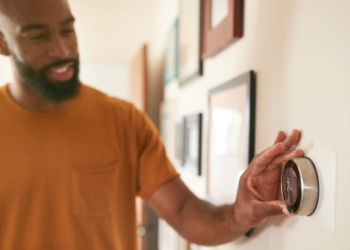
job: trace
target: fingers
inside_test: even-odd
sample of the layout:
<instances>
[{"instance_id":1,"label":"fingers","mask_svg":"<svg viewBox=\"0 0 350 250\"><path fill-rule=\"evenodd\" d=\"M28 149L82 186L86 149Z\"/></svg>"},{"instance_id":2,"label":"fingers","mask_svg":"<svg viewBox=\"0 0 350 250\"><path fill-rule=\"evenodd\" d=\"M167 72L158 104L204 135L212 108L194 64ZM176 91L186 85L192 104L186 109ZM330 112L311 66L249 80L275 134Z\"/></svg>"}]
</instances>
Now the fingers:
<instances>
[{"instance_id":1,"label":"fingers","mask_svg":"<svg viewBox=\"0 0 350 250\"><path fill-rule=\"evenodd\" d=\"M283 144L282 143L278 143L273 146L269 148L256 157L255 164L258 165L265 165L271 162L271 160L282 152L283 148Z\"/></svg>"},{"instance_id":2,"label":"fingers","mask_svg":"<svg viewBox=\"0 0 350 250\"><path fill-rule=\"evenodd\" d=\"M282 163L287 161L292 158L300 157L304 156L304 152L301 150L289 151L299 140L301 136L301 131L294 129L291 134L287 138L283 131L279 131L275 141L274 145L255 157L253 166L252 167L252 174L257 175L261 173L265 169L266 165L270 164L274 165ZM281 153L284 152L286 153Z\"/></svg>"},{"instance_id":3,"label":"fingers","mask_svg":"<svg viewBox=\"0 0 350 250\"><path fill-rule=\"evenodd\" d=\"M286 216L291 216L293 215L289 213L286 207L285 206L282 210L283 214L288 215Z\"/></svg>"},{"instance_id":4,"label":"fingers","mask_svg":"<svg viewBox=\"0 0 350 250\"><path fill-rule=\"evenodd\" d=\"M270 171L279 166L279 164L284 163L291 159L295 158L302 157L306 154L305 153L303 150L298 150L294 151L291 151L283 153L276 157L265 167L264 171Z\"/></svg>"},{"instance_id":5,"label":"fingers","mask_svg":"<svg viewBox=\"0 0 350 250\"><path fill-rule=\"evenodd\" d=\"M301 136L301 132L298 130L294 129L290 135L283 141L284 147L285 145L284 151L287 151L291 149L299 140Z\"/></svg>"},{"instance_id":6,"label":"fingers","mask_svg":"<svg viewBox=\"0 0 350 250\"><path fill-rule=\"evenodd\" d=\"M271 164L278 164L286 162L291 159L294 158L303 157L305 154L303 150L299 149L300 150L290 151L286 152L281 154L273 159L271 162Z\"/></svg>"},{"instance_id":7,"label":"fingers","mask_svg":"<svg viewBox=\"0 0 350 250\"><path fill-rule=\"evenodd\" d=\"M255 216L257 220L263 220L266 218L273 216L279 215L284 213L283 209L285 209L285 206L283 202L279 200L275 200L277 201L261 202L257 202L254 209L255 213Z\"/></svg>"},{"instance_id":8,"label":"fingers","mask_svg":"<svg viewBox=\"0 0 350 250\"><path fill-rule=\"evenodd\" d=\"M280 143L278 142L282 142L286 139L286 135L283 131L279 131L276 139L274 143L275 144Z\"/></svg>"},{"instance_id":9,"label":"fingers","mask_svg":"<svg viewBox=\"0 0 350 250\"><path fill-rule=\"evenodd\" d=\"M252 176L260 174L265 168L267 164L268 164L277 156L282 152L284 148L283 143L280 142L269 148L254 158L252 169Z\"/></svg>"},{"instance_id":10,"label":"fingers","mask_svg":"<svg viewBox=\"0 0 350 250\"><path fill-rule=\"evenodd\" d=\"M269 163L271 164L268 164L264 171L268 172L273 170L277 167L280 167L280 165L276 163L277 164L273 163Z\"/></svg>"}]
</instances>

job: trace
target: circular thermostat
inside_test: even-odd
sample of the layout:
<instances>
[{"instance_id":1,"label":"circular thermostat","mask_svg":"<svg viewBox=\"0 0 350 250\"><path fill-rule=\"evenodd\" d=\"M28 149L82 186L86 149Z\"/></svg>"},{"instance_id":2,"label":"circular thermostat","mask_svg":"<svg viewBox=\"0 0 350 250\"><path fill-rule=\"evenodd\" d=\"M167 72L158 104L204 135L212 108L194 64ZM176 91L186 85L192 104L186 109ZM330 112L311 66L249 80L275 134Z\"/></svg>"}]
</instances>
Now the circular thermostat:
<instances>
[{"instance_id":1,"label":"circular thermostat","mask_svg":"<svg viewBox=\"0 0 350 250\"><path fill-rule=\"evenodd\" d=\"M319 194L319 185L317 172L312 160L306 157L302 158L297 158L287 161L282 172L281 184L282 196L283 200L288 211L293 215L305 215L309 216L313 214L317 206Z\"/></svg>"}]
</instances>

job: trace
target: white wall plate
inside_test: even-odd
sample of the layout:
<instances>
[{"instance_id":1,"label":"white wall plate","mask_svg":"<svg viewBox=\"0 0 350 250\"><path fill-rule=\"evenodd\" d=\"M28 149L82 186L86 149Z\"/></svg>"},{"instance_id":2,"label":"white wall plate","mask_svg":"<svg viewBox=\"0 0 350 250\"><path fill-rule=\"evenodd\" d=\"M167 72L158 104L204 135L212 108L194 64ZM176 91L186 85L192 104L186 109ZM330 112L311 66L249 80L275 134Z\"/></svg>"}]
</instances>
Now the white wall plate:
<instances>
[{"instance_id":1,"label":"white wall plate","mask_svg":"<svg viewBox=\"0 0 350 250\"><path fill-rule=\"evenodd\" d=\"M305 216L299 217L304 221L308 223L321 230L333 235L335 234L336 212L336 154L334 151L324 150L312 148L307 155L313 162L316 168L318 174L319 184L319 196L318 205L313 215L309 216Z\"/></svg>"}]
</instances>

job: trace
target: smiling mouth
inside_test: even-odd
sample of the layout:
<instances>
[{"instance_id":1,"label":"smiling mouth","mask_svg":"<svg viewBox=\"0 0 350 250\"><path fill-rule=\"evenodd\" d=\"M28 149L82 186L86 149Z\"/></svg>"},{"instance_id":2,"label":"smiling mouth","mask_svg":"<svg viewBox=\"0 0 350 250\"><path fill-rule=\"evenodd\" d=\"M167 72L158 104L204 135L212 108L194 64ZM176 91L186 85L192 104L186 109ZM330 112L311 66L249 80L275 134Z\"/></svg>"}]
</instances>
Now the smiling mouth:
<instances>
[{"instance_id":1,"label":"smiling mouth","mask_svg":"<svg viewBox=\"0 0 350 250\"><path fill-rule=\"evenodd\" d=\"M73 76L74 72L74 68L73 67L74 63L72 62L70 62L62 65L50 68L47 73L50 80L57 82L62 82L70 80Z\"/></svg>"}]
</instances>

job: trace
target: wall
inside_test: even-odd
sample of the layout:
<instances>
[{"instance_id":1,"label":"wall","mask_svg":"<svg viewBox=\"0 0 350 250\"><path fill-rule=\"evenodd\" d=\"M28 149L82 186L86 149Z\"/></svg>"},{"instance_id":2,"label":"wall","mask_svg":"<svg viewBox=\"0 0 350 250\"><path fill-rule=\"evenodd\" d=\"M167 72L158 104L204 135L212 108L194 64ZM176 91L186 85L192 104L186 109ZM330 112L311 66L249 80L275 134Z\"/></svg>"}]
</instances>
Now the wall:
<instances>
[{"instance_id":1,"label":"wall","mask_svg":"<svg viewBox=\"0 0 350 250\"><path fill-rule=\"evenodd\" d=\"M120 98L126 100L131 100L130 85L130 68L129 64L123 63L104 63L86 62L82 61L80 67L81 67L80 74L80 80L85 83L94 88L111 96Z\"/></svg>"},{"instance_id":2,"label":"wall","mask_svg":"<svg viewBox=\"0 0 350 250\"><path fill-rule=\"evenodd\" d=\"M105 61L123 63L128 62L132 59L133 55L137 53L141 47L142 43L148 43L153 39L154 21L154 14L157 1L153 0L146 1L138 0L70 0L72 11L77 20L76 24L79 36L80 53L83 60Z\"/></svg>"},{"instance_id":3,"label":"wall","mask_svg":"<svg viewBox=\"0 0 350 250\"><path fill-rule=\"evenodd\" d=\"M76 25L78 32L81 58L83 62L105 63L123 67L129 67L133 58L141 48L143 44L154 45L155 21L157 8L160 0L70 0L71 4L72 10L77 19ZM153 58L154 46L148 46L149 56L148 60L149 68L149 78L147 112L153 121L158 125L159 116L158 107L161 100L162 86L158 81L161 77L161 73L153 68L162 64ZM130 87L130 83L120 83L120 92Z\"/></svg>"},{"instance_id":4,"label":"wall","mask_svg":"<svg viewBox=\"0 0 350 250\"><path fill-rule=\"evenodd\" d=\"M350 169L350 162L348 158L350 118L347 111L350 106L350 76L348 72L350 67L350 34L349 30L350 16L350 1L346 0L333 1L329 0L284 0L245 0L245 14L244 37L215 57L204 61L204 76L180 89L176 81L166 86L165 100L176 100L178 115L184 115L201 112L206 116L208 90L250 70L254 70L257 74L256 153L261 152L273 142L278 130L290 131L294 128L302 129L304 134L300 147L306 149L312 147L336 151L337 157L336 234L332 236L303 222L299 217L287 218L281 216L270 219L266 225L256 229L253 237L248 239L243 237L235 242L215 249L283 249L350 249L350 201L348 197ZM157 29L157 42L163 46L166 35L178 11L176 0L164 0L159 10ZM195 177L183 172L182 177L190 188L200 197L205 197L206 184L206 162L207 134L204 133L203 158L204 176ZM205 132L208 126L204 125ZM160 52L156 55L161 56Z\"/></svg>"},{"instance_id":5,"label":"wall","mask_svg":"<svg viewBox=\"0 0 350 250\"><path fill-rule=\"evenodd\" d=\"M1 86L7 83L12 81L13 78L12 75L11 67L9 59L5 57L0 55L0 86Z\"/></svg>"}]
</instances>

